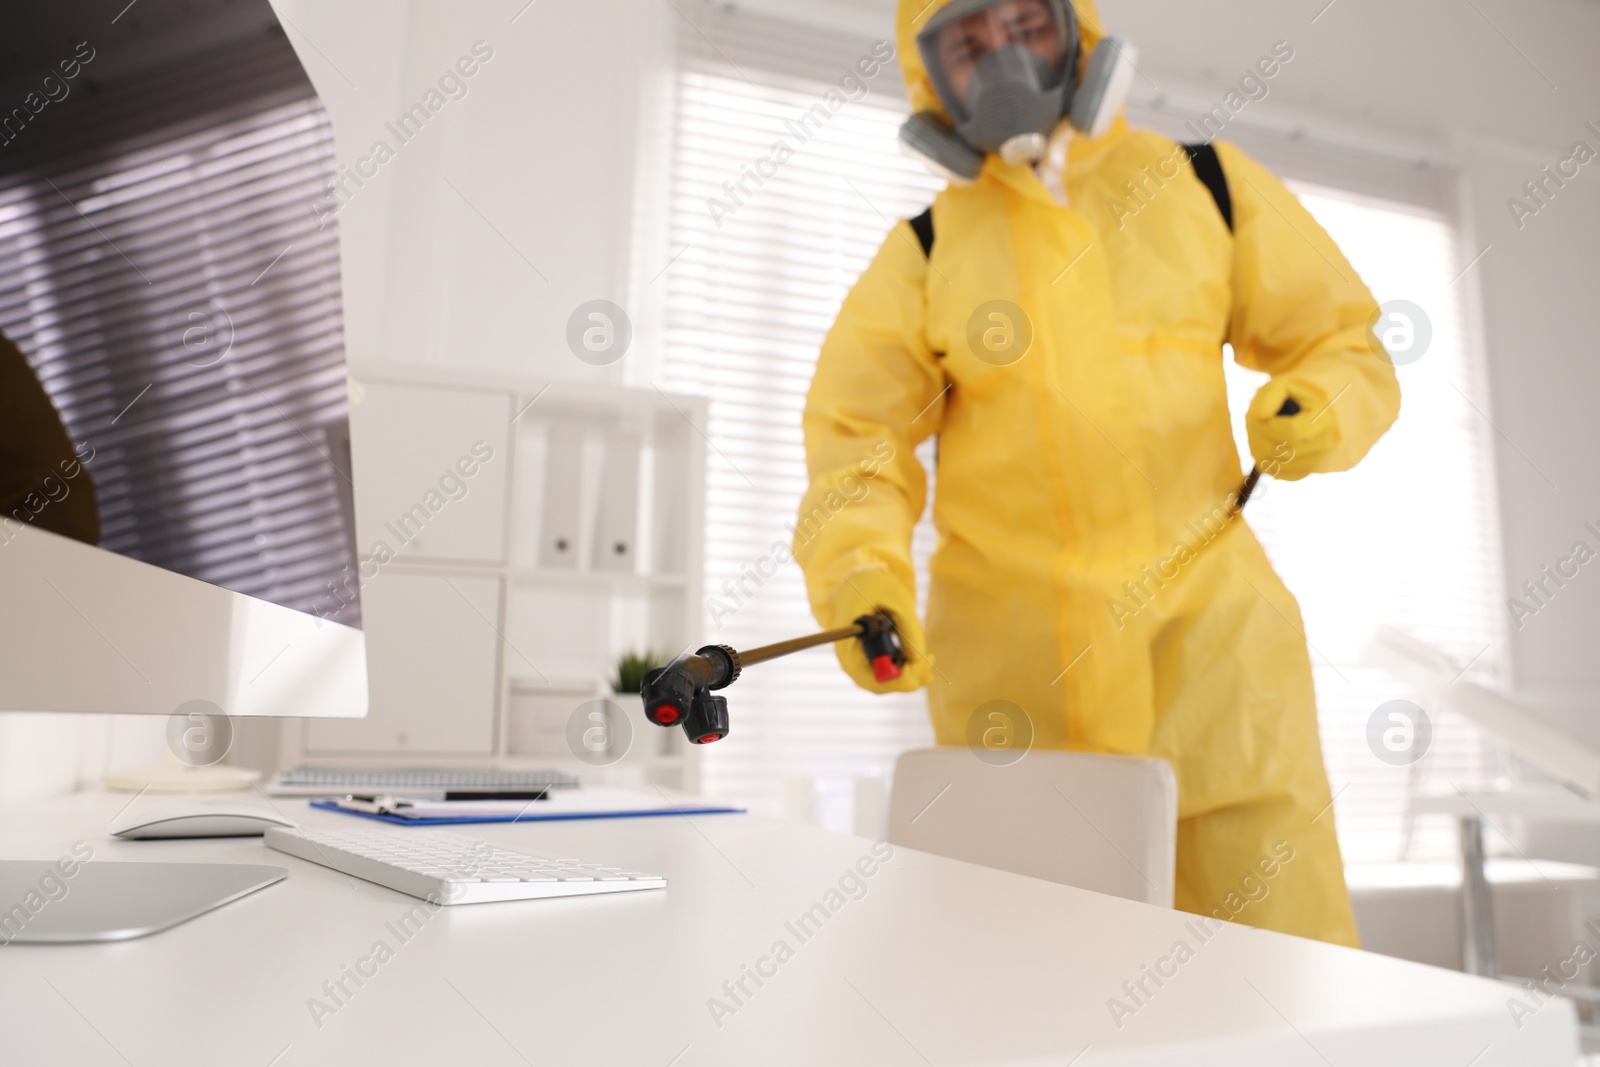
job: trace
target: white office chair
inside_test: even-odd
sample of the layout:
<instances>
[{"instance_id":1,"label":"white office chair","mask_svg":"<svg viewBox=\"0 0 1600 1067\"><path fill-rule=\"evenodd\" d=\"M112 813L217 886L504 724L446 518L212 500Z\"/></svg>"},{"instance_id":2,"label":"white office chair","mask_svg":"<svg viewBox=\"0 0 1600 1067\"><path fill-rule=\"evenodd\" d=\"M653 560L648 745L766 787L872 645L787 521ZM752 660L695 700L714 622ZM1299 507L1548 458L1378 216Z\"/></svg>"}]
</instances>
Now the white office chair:
<instances>
[{"instance_id":1,"label":"white office chair","mask_svg":"<svg viewBox=\"0 0 1600 1067\"><path fill-rule=\"evenodd\" d=\"M1015 764L994 767L963 746L909 751L898 760L891 797L888 842L999 869L1167 907L1173 905L1177 798L1175 777L1169 764L1162 759L1055 751L1031 751Z\"/></svg>"}]
</instances>

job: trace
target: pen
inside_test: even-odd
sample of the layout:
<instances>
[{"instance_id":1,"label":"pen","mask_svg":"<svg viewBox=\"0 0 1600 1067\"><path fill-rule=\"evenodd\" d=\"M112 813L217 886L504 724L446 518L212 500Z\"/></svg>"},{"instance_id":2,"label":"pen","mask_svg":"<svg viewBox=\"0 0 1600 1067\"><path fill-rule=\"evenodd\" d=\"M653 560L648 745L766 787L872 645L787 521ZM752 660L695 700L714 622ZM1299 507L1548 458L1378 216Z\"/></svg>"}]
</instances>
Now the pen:
<instances>
[{"instance_id":1,"label":"pen","mask_svg":"<svg viewBox=\"0 0 1600 1067\"><path fill-rule=\"evenodd\" d=\"M400 806L405 806L403 802L398 802L393 796L385 795L361 795L351 794L335 802L341 807L374 814L385 814Z\"/></svg>"},{"instance_id":2,"label":"pen","mask_svg":"<svg viewBox=\"0 0 1600 1067\"><path fill-rule=\"evenodd\" d=\"M492 800L547 800L548 789L534 789L532 790L470 791L447 791L444 800L449 801Z\"/></svg>"}]
</instances>

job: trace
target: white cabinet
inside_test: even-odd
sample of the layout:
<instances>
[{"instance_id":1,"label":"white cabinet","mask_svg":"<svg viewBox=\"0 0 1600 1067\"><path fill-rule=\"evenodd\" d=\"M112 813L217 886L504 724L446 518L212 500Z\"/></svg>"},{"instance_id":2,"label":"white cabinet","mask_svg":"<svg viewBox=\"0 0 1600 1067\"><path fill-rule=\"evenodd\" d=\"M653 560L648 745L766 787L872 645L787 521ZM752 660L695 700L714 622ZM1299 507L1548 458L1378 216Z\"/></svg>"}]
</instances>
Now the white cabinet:
<instances>
[{"instance_id":1,"label":"white cabinet","mask_svg":"<svg viewBox=\"0 0 1600 1067\"><path fill-rule=\"evenodd\" d=\"M363 584L361 594L368 649L370 712L361 720L313 720L307 724L307 755L398 753L490 756L495 746L501 648L502 581L496 576L403 573L392 565Z\"/></svg>"},{"instance_id":2,"label":"white cabinet","mask_svg":"<svg viewBox=\"0 0 1600 1067\"><path fill-rule=\"evenodd\" d=\"M562 756L563 721L592 698L606 694L618 655L630 649L671 654L700 644L706 400L647 390L465 375L442 369L356 371L351 418L363 619L368 645L371 710L366 720L304 722L284 742L281 761L350 765L415 764L560 767L592 782L650 782L693 791L697 784L697 754L678 731L663 731L639 719L628 753L614 766Z\"/></svg>"},{"instance_id":3,"label":"white cabinet","mask_svg":"<svg viewBox=\"0 0 1600 1067\"><path fill-rule=\"evenodd\" d=\"M443 388L378 381L363 384L351 412L353 462L358 489L356 500L358 539L362 557L370 556L380 542L399 558L496 563L506 558L506 493L513 456L509 444L513 394L508 390Z\"/></svg>"}]
</instances>

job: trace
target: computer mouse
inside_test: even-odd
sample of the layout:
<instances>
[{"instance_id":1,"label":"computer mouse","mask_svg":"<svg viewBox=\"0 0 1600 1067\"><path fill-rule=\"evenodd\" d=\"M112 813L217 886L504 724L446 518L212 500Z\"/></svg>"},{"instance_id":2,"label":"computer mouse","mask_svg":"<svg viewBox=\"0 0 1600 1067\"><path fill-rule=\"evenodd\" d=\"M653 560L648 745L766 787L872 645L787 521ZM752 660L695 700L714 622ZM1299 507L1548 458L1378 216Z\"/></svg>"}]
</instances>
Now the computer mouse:
<instances>
[{"instance_id":1,"label":"computer mouse","mask_svg":"<svg viewBox=\"0 0 1600 1067\"><path fill-rule=\"evenodd\" d=\"M137 813L120 816L108 828L108 834L125 839L156 839L261 836L269 826L295 828L292 821L269 809L237 802L192 802L158 807Z\"/></svg>"}]
</instances>

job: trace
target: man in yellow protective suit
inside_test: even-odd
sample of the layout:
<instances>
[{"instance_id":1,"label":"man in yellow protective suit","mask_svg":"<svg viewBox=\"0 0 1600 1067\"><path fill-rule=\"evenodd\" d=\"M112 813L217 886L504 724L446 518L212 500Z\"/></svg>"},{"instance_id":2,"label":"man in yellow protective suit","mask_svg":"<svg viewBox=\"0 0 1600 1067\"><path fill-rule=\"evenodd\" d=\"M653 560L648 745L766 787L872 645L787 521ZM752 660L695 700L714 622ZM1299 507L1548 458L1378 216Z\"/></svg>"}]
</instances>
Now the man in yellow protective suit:
<instances>
[{"instance_id":1,"label":"man in yellow protective suit","mask_svg":"<svg viewBox=\"0 0 1600 1067\"><path fill-rule=\"evenodd\" d=\"M1298 607L1233 505L1242 477L1225 395L1221 346L1269 377L1247 412L1251 452L1260 468L1281 479L1349 469L1398 416L1396 374L1370 344L1375 301L1327 234L1273 176L1228 144L1188 146L1128 127L1116 104L1127 46L1103 35L1092 3L1040 0L901 0L897 37L915 116L901 136L959 177L919 219L898 223L852 290L824 344L803 416L811 480L795 545L818 621L836 627L878 608L894 617L908 651L904 674L880 684L856 641L835 646L847 673L872 692L926 688L938 743L976 744L1000 707L1032 746L1163 756L1175 769L1179 792L1176 904L1181 909L1352 946L1356 942L1317 729L1310 661ZM937 434L936 528L925 636L917 618L909 536L925 504L926 478L914 447ZM876 471L866 496L833 510L822 502L862 471Z\"/></svg>"}]
</instances>

